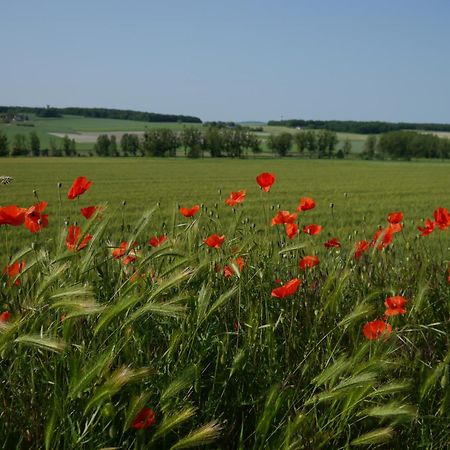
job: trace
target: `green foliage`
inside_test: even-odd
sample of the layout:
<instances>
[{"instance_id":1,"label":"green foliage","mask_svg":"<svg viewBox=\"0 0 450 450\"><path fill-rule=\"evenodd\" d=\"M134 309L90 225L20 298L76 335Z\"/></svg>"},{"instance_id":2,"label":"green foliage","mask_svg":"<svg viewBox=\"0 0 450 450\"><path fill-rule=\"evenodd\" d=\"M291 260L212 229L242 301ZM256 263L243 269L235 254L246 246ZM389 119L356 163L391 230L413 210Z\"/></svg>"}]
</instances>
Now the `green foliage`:
<instances>
[{"instance_id":1,"label":"green foliage","mask_svg":"<svg viewBox=\"0 0 450 450\"><path fill-rule=\"evenodd\" d=\"M11 147L10 154L12 156L22 156L27 155L29 151L25 136L21 134L15 134L14 137Z\"/></svg>"},{"instance_id":2,"label":"green foliage","mask_svg":"<svg viewBox=\"0 0 450 450\"><path fill-rule=\"evenodd\" d=\"M36 132L31 132L29 135L29 145L31 152L32 156L40 156L41 153L40 148L40 140Z\"/></svg>"},{"instance_id":3,"label":"green foliage","mask_svg":"<svg viewBox=\"0 0 450 450\"><path fill-rule=\"evenodd\" d=\"M153 128L146 131L141 141L141 148L144 155L161 157L166 156L176 156L176 150L179 145L179 140L177 135L172 130L165 128Z\"/></svg>"},{"instance_id":4,"label":"green foliage","mask_svg":"<svg viewBox=\"0 0 450 450\"><path fill-rule=\"evenodd\" d=\"M292 146L293 139L291 133L283 133L276 135L269 135L267 142L268 147L272 152L276 153L280 156L287 156Z\"/></svg>"},{"instance_id":5,"label":"green foliage","mask_svg":"<svg viewBox=\"0 0 450 450\"><path fill-rule=\"evenodd\" d=\"M8 156L9 152L8 139L6 135L0 129L0 157L7 156Z\"/></svg>"}]
</instances>

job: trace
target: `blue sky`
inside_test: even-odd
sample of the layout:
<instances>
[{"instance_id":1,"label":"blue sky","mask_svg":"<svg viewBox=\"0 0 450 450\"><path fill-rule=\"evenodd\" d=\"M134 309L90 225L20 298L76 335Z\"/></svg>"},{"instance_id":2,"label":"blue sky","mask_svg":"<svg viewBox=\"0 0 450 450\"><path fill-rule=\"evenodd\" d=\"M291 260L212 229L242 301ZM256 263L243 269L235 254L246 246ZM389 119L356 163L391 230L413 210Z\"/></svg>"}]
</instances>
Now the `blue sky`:
<instances>
[{"instance_id":1,"label":"blue sky","mask_svg":"<svg viewBox=\"0 0 450 450\"><path fill-rule=\"evenodd\" d=\"M1 0L0 17L1 64L0 69L0 104L5 105L115 107L157 112L197 115L204 120L265 120L283 118L380 120L450 123L450 2L437 0L318 1L288 0L273 1L259 0L187 0L141 1L136 0L18 1Z\"/></svg>"}]
</instances>

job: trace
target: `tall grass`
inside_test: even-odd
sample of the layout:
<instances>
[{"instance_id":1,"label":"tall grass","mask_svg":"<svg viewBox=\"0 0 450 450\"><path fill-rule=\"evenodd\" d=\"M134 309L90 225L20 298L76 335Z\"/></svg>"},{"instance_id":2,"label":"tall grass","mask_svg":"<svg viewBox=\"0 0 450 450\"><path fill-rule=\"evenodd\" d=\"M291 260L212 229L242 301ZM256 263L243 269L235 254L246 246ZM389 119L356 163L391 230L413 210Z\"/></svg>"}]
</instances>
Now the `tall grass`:
<instances>
[{"instance_id":1,"label":"tall grass","mask_svg":"<svg viewBox=\"0 0 450 450\"><path fill-rule=\"evenodd\" d=\"M70 253L64 244L66 226L49 238L38 235L10 261L26 261L25 269L15 278L1 277L0 311L11 311L9 321L0 322L0 360L2 387L0 394L0 441L5 449L26 448L65 449L133 448L174 449L202 447L240 449L334 449L363 446L370 448L448 448L450 433L449 345L450 289L447 283L448 229L419 240L411 225L386 248L380 251L374 248L355 261L353 240L336 251L323 248L324 237L300 234L291 241L264 218L261 225L249 221L241 208L218 207L228 220L222 222L216 209L203 207L195 218L184 218L175 211L172 222L165 229L167 240L155 249L147 244L152 231L161 227L156 208L145 213L139 222L121 237L135 261L126 265L111 254L121 241L112 241L107 229L121 218L120 212L104 212L85 222L81 235L93 235L86 248ZM383 316L385 297L401 294L408 299L406 315L389 318L394 331L389 337L368 341L362 333L363 324ZM300 277L303 283L295 295L280 299L270 296L278 278L285 282L294 277ZM156 412L156 423L145 430L132 429L133 418L147 405ZM320 256L320 265L305 271L299 270L299 260L310 253ZM220 249L209 249L202 241L212 233L224 234L225 242ZM260 201L260 216L271 219L264 193ZM433 240L440 252L430 253L427 240ZM232 277L224 277L224 265L231 265ZM243 270L234 262L239 255L244 261ZM8 238L13 239L14 230L9 229Z\"/></svg>"}]
</instances>

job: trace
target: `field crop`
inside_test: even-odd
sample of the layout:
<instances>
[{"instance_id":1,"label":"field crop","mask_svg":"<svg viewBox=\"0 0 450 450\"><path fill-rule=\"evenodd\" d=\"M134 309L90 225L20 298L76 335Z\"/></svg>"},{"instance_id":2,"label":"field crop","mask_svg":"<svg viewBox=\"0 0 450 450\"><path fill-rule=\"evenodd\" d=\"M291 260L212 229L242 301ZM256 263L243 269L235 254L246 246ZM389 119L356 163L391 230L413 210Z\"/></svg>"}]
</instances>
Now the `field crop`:
<instances>
[{"instance_id":1,"label":"field crop","mask_svg":"<svg viewBox=\"0 0 450 450\"><path fill-rule=\"evenodd\" d=\"M45 200L47 209L26 212L25 226L0 225L1 265L9 267L2 275L0 296L1 440L4 449L25 448L99 449L104 447L169 449L192 448L268 449L413 448L447 449L450 436L449 344L450 286L448 279L450 216L445 212L450 202L449 165L432 163L371 163L355 161L250 160L110 159L87 158L37 159L3 159L0 174L14 178L10 184L0 185L0 205L27 207ZM254 179L263 171L275 174L275 182L264 192ZM80 207L102 206L89 220L80 215ZM428 216L433 224L429 236L418 235ZM93 182L92 186L71 185L80 174ZM178 208L200 205L185 217ZM335 237L341 246L323 246ZM297 215L280 214L281 209Z\"/></svg>"}]
</instances>

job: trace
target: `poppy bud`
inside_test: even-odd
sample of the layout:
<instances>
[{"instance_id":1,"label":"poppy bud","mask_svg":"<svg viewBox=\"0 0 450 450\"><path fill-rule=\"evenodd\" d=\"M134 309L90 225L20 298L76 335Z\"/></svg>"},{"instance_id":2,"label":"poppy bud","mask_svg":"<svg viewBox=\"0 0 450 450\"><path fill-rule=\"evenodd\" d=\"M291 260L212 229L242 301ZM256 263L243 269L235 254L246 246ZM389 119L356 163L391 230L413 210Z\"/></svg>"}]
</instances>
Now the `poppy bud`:
<instances>
[{"instance_id":1,"label":"poppy bud","mask_svg":"<svg viewBox=\"0 0 450 450\"><path fill-rule=\"evenodd\" d=\"M62 184L63 183L59 182L58 181L57 186L60 190L62 188Z\"/></svg>"},{"instance_id":2,"label":"poppy bud","mask_svg":"<svg viewBox=\"0 0 450 450\"><path fill-rule=\"evenodd\" d=\"M123 200L122 203L123 206L126 206L126 200Z\"/></svg>"},{"instance_id":3,"label":"poppy bud","mask_svg":"<svg viewBox=\"0 0 450 450\"><path fill-rule=\"evenodd\" d=\"M331 202L330 204L330 208L334 208L334 203Z\"/></svg>"},{"instance_id":4,"label":"poppy bud","mask_svg":"<svg viewBox=\"0 0 450 450\"><path fill-rule=\"evenodd\" d=\"M34 188L33 193L33 194L36 198L37 196L37 192Z\"/></svg>"},{"instance_id":5,"label":"poppy bud","mask_svg":"<svg viewBox=\"0 0 450 450\"><path fill-rule=\"evenodd\" d=\"M215 203L214 207L217 209L218 207L218 203Z\"/></svg>"}]
</instances>

